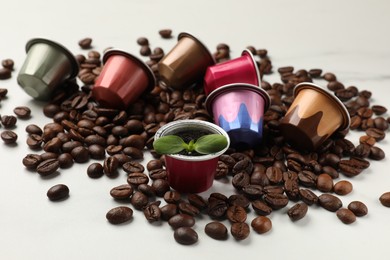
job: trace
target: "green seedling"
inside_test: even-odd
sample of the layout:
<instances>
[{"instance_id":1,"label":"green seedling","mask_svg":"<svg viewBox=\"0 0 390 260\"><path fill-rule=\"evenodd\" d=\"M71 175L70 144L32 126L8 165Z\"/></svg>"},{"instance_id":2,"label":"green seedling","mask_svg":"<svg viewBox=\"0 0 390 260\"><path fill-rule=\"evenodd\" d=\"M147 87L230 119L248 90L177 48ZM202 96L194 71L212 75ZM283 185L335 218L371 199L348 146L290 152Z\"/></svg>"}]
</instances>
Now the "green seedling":
<instances>
[{"instance_id":1,"label":"green seedling","mask_svg":"<svg viewBox=\"0 0 390 260\"><path fill-rule=\"evenodd\" d=\"M227 138L225 136L218 134L210 134L199 137L196 141L192 140L187 144L181 137L174 135L169 135L159 138L153 142L153 147L156 152L160 154L177 154L184 150L190 155L195 151L200 154L210 154L218 152L225 148L228 144Z\"/></svg>"}]
</instances>

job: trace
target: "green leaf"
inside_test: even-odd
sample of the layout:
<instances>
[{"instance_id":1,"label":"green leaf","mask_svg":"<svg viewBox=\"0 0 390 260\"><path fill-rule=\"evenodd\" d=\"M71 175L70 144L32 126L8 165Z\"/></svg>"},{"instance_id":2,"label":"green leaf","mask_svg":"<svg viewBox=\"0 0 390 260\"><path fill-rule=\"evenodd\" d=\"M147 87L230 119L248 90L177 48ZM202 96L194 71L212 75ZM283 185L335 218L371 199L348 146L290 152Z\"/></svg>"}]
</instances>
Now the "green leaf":
<instances>
[{"instance_id":1,"label":"green leaf","mask_svg":"<svg viewBox=\"0 0 390 260\"><path fill-rule=\"evenodd\" d=\"M210 154L218 152L224 149L228 144L227 138L225 136L218 134L208 134L210 135L205 135L200 137L195 143L194 145L195 149L198 153L205 154Z\"/></svg>"},{"instance_id":2,"label":"green leaf","mask_svg":"<svg viewBox=\"0 0 390 260\"><path fill-rule=\"evenodd\" d=\"M153 142L153 147L156 152L160 154L176 154L187 148L187 144L178 136L172 135L168 135L160 138L159 138Z\"/></svg>"}]
</instances>

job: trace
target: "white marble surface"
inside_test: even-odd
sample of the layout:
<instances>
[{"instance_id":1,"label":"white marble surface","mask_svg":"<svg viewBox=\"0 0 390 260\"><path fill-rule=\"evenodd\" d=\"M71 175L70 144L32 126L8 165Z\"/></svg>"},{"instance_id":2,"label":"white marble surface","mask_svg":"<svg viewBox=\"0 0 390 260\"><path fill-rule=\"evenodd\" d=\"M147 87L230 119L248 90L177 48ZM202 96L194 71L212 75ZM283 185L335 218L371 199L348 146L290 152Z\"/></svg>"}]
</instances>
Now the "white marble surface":
<instances>
[{"instance_id":1,"label":"white marble surface","mask_svg":"<svg viewBox=\"0 0 390 260\"><path fill-rule=\"evenodd\" d=\"M19 136L18 146L10 148L0 142L0 176L0 259L214 259L389 259L388 241L390 234L390 209L382 206L377 199L383 192L390 191L389 159L377 162L373 160L371 168L352 180L354 192L341 198L345 206L352 200L364 201L369 209L369 214L350 225L344 225L337 218L335 214L316 207L310 207L307 216L299 222L292 223L285 214L288 207L272 214L273 230L261 236L253 232L247 240L237 242L231 237L226 241L215 241L205 235L203 228L208 219L204 218L197 221L195 228L199 235L199 242L193 246L181 246L174 241L172 230L166 223L160 226L148 224L140 211L135 212L133 221L124 225L115 226L108 223L105 218L106 211L120 204L109 197L109 189L125 182L125 178L91 180L86 174L87 164L77 165L68 170L61 170L59 175L45 180L23 168L21 160L30 151L25 144L26 136L24 129L27 124L34 123L42 126L51 120L44 117L41 111L43 104L31 100L16 83L16 75L25 57L24 45L30 38L45 37L62 43L76 54L84 53L77 44L78 40L87 36L93 37L95 50L101 51L110 46L118 47L137 54L139 50L135 40L140 36L148 37L153 47L160 46L169 51L176 40L161 40L157 32L163 28L172 28L175 35L182 31L188 31L199 37L212 51L219 42L227 42L232 50L231 57L237 57L243 48L249 45L268 49L274 68L291 65L298 69L321 68L335 73L340 81L348 86L353 85L373 92L372 104L390 106L390 37L388 31L390 20L390 2L386 0L360 1L274 0L208 1L150 0L75 1L26 0L22 1L2 1L1 22L0 59L11 58L15 60L15 70L11 79L0 82L0 87L9 88L8 98L0 103L0 114L11 114L16 105L28 105L33 109L32 118L26 121L19 120L15 130ZM50 202L46 197L46 189L58 183L65 183L70 187L71 195L67 200L57 203ZM231 185L216 182L211 191L232 193ZM390 156L389 140L377 144ZM279 82L279 76L275 73L264 78L270 82ZM352 133L347 137L357 144L359 134ZM321 85L325 86L325 81L316 81Z\"/></svg>"}]
</instances>

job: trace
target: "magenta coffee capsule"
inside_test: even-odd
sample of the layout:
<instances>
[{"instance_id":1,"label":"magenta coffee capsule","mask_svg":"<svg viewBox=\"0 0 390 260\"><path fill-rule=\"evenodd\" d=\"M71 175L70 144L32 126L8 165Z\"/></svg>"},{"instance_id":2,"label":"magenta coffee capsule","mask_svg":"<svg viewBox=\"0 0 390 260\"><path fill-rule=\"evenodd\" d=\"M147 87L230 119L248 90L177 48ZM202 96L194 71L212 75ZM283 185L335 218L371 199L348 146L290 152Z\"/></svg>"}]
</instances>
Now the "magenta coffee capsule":
<instances>
[{"instance_id":1,"label":"magenta coffee capsule","mask_svg":"<svg viewBox=\"0 0 390 260\"><path fill-rule=\"evenodd\" d=\"M348 111L340 100L336 97L322 88L312 83L299 83L294 89L294 93L295 99L284 117L281 121L280 128L285 139L295 148L302 150L312 151L316 149L337 130L343 130L349 127L350 123L350 117Z\"/></svg>"},{"instance_id":2,"label":"magenta coffee capsule","mask_svg":"<svg viewBox=\"0 0 390 260\"><path fill-rule=\"evenodd\" d=\"M92 90L92 93L94 97L101 105L113 108L124 109L137 100L144 91L148 89L152 89L155 85L155 80L154 75L150 68L145 63L129 53L115 49L111 49L106 51L103 57L103 61L104 65L102 71L96 81Z\"/></svg>"},{"instance_id":3,"label":"magenta coffee capsule","mask_svg":"<svg viewBox=\"0 0 390 260\"><path fill-rule=\"evenodd\" d=\"M224 85L235 83L246 83L258 86L260 85L260 74L255 60L252 54L249 50L243 50L241 57L224 62L208 67L204 79L204 89L206 96L214 90Z\"/></svg>"},{"instance_id":4,"label":"magenta coffee capsule","mask_svg":"<svg viewBox=\"0 0 390 260\"><path fill-rule=\"evenodd\" d=\"M27 42L26 47L27 56L19 72L17 79L18 84L24 89L24 91L35 99L48 101L59 85L67 80L73 79L77 76L79 69L78 63L73 54L63 46L57 43L47 39L35 38Z\"/></svg>"}]
</instances>

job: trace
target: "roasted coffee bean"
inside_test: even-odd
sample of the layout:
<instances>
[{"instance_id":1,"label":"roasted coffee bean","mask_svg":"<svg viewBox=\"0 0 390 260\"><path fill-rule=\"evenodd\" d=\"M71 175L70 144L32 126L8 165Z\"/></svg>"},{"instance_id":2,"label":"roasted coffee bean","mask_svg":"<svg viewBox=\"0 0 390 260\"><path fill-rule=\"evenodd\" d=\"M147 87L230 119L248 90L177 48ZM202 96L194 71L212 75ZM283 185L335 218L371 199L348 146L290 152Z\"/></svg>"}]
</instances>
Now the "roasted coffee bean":
<instances>
[{"instance_id":1,"label":"roasted coffee bean","mask_svg":"<svg viewBox=\"0 0 390 260\"><path fill-rule=\"evenodd\" d=\"M161 161L159 160L151 160L147 163L146 167L149 172L153 170L160 169L162 169L163 165Z\"/></svg>"},{"instance_id":2,"label":"roasted coffee bean","mask_svg":"<svg viewBox=\"0 0 390 260\"><path fill-rule=\"evenodd\" d=\"M146 195L139 191L135 191L132 196L131 199L131 203L135 209L141 210L143 208L148 204L148 197Z\"/></svg>"},{"instance_id":3,"label":"roasted coffee bean","mask_svg":"<svg viewBox=\"0 0 390 260\"><path fill-rule=\"evenodd\" d=\"M336 213L337 217L345 224L350 224L356 221L356 217L352 211L346 208L340 208Z\"/></svg>"},{"instance_id":4,"label":"roasted coffee bean","mask_svg":"<svg viewBox=\"0 0 390 260\"><path fill-rule=\"evenodd\" d=\"M38 135L42 135L43 133L42 129L38 126L34 124L30 124L26 126L25 130L29 135L34 134Z\"/></svg>"},{"instance_id":5,"label":"roasted coffee bean","mask_svg":"<svg viewBox=\"0 0 390 260\"><path fill-rule=\"evenodd\" d=\"M374 120L374 122L375 128L383 131L387 130L389 128L389 124L386 120L385 118L381 117L376 117Z\"/></svg>"},{"instance_id":6,"label":"roasted coffee bean","mask_svg":"<svg viewBox=\"0 0 390 260\"><path fill-rule=\"evenodd\" d=\"M40 155L36 154L28 154L23 158L22 162L24 166L28 169L35 170L39 164L42 160Z\"/></svg>"},{"instance_id":7,"label":"roasted coffee bean","mask_svg":"<svg viewBox=\"0 0 390 260\"><path fill-rule=\"evenodd\" d=\"M167 39L171 38L172 36L172 30L170 29L161 29L163 30L159 30L159 34L162 38Z\"/></svg>"},{"instance_id":8,"label":"roasted coffee bean","mask_svg":"<svg viewBox=\"0 0 390 260\"><path fill-rule=\"evenodd\" d=\"M218 199L211 197L208 200L208 214L211 218L216 219L222 218L225 216L228 206L228 205L225 200Z\"/></svg>"},{"instance_id":9,"label":"roasted coffee bean","mask_svg":"<svg viewBox=\"0 0 390 260\"><path fill-rule=\"evenodd\" d=\"M348 209L352 211L355 216L360 217L364 216L368 214L368 210L367 206L363 203L359 201L353 201L348 205Z\"/></svg>"},{"instance_id":10,"label":"roasted coffee bean","mask_svg":"<svg viewBox=\"0 0 390 260\"><path fill-rule=\"evenodd\" d=\"M62 151L65 152L70 153L73 149L77 147L82 146L82 143L78 141L71 141L64 143L62 146Z\"/></svg>"},{"instance_id":11,"label":"roasted coffee bean","mask_svg":"<svg viewBox=\"0 0 390 260\"><path fill-rule=\"evenodd\" d=\"M381 115L386 113L387 112L387 108L379 105L373 105L371 108L376 115Z\"/></svg>"},{"instance_id":12,"label":"roasted coffee bean","mask_svg":"<svg viewBox=\"0 0 390 260\"><path fill-rule=\"evenodd\" d=\"M335 92L336 91L344 89L344 85L340 82L336 80L329 82L327 86L328 89Z\"/></svg>"},{"instance_id":13,"label":"roasted coffee bean","mask_svg":"<svg viewBox=\"0 0 390 260\"><path fill-rule=\"evenodd\" d=\"M325 173L323 174L318 175L316 187L317 187L317 189L323 192L331 192L333 188L333 181L332 177Z\"/></svg>"},{"instance_id":14,"label":"roasted coffee bean","mask_svg":"<svg viewBox=\"0 0 390 260\"><path fill-rule=\"evenodd\" d=\"M181 202L178 204L178 208L181 213L187 214L191 216L195 216L199 214L200 212L198 208L194 206L187 202Z\"/></svg>"},{"instance_id":15,"label":"roasted coffee bean","mask_svg":"<svg viewBox=\"0 0 390 260\"><path fill-rule=\"evenodd\" d=\"M244 187L249 185L250 183L250 175L248 173L244 172L240 172L236 174L235 174L232 180L232 184L237 190L241 190Z\"/></svg>"},{"instance_id":16,"label":"roasted coffee bean","mask_svg":"<svg viewBox=\"0 0 390 260\"><path fill-rule=\"evenodd\" d=\"M1 122L5 128L11 128L15 127L17 120L18 119L14 116L10 115L3 115L5 116L1 116Z\"/></svg>"},{"instance_id":17,"label":"roasted coffee bean","mask_svg":"<svg viewBox=\"0 0 390 260\"><path fill-rule=\"evenodd\" d=\"M299 184L297 179L291 178L293 179L286 179L284 183L284 190L288 198L293 201L297 201L299 198Z\"/></svg>"},{"instance_id":18,"label":"roasted coffee bean","mask_svg":"<svg viewBox=\"0 0 390 260\"><path fill-rule=\"evenodd\" d=\"M137 43L141 46L148 45L149 43L148 39L145 37L140 37L137 39Z\"/></svg>"},{"instance_id":19,"label":"roasted coffee bean","mask_svg":"<svg viewBox=\"0 0 390 260\"><path fill-rule=\"evenodd\" d=\"M353 162L355 161L349 160L341 160L339 164L339 168L342 173L348 177L353 177L359 175L362 171L362 169L357 167L356 163Z\"/></svg>"},{"instance_id":20,"label":"roasted coffee bean","mask_svg":"<svg viewBox=\"0 0 390 260\"><path fill-rule=\"evenodd\" d=\"M43 141L42 136L35 134L30 134L32 135L28 136L26 142L30 149L40 149L42 146Z\"/></svg>"},{"instance_id":21,"label":"roasted coffee bean","mask_svg":"<svg viewBox=\"0 0 390 260\"><path fill-rule=\"evenodd\" d=\"M265 216L271 214L273 209L264 202L260 200L253 200L251 204L254 211L259 215Z\"/></svg>"},{"instance_id":22,"label":"roasted coffee bean","mask_svg":"<svg viewBox=\"0 0 390 260\"><path fill-rule=\"evenodd\" d=\"M353 130L357 129L361 126L362 120L360 116L356 115L351 117L350 129Z\"/></svg>"},{"instance_id":23,"label":"roasted coffee bean","mask_svg":"<svg viewBox=\"0 0 390 260\"><path fill-rule=\"evenodd\" d=\"M71 154L75 162L80 163L84 163L88 161L89 159L89 153L88 149L82 146L78 146L73 149L72 148Z\"/></svg>"},{"instance_id":24,"label":"roasted coffee bean","mask_svg":"<svg viewBox=\"0 0 390 260\"><path fill-rule=\"evenodd\" d=\"M372 147L366 144L359 144L356 148L354 154L356 156L362 158L367 158L370 154L370 148Z\"/></svg>"},{"instance_id":25,"label":"roasted coffee bean","mask_svg":"<svg viewBox=\"0 0 390 260\"><path fill-rule=\"evenodd\" d=\"M188 193L187 198L190 204L194 206L200 210L206 209L207 207L207 201L201 196L197 194L189 194Z\"/></svg>"},{"instance_id":26,"label":"roasted coffee bean","mask_svg":"<svg viewBox=\"0 0 390 260\"><path fill-rule=\"evenodd\" d=\"M134 190L133 189L130 185L126 184L125 184L114 187L110 191L110 195L115 199L129 199L131 195L132 195Z\"/></svg>"},{"instance_id":27,"label":"roasted coffee bean","mask_svg":"<svg viewBox=\"0 0 390 260\"><path fill-rule=\"evenodd\" d=\"M135 173L135 172L139 173L143 173L144 171L144 166L141 164L137 162L133 161L130 161L122 165L123 170L128 173Z\"/></svg>"},{"instance_id":28,"label":"roasted coffee bean","mask_svg":"<svg viewBox=\"0 0 390 260\"><path fill-rule=\"evenodd\" d=\"M357 110L357 114L362 118L365 119L370 118L373 114L373 113L372 109L371 109L367 107L362 107Z\"/></svg>"},{"instance_id":29,"label":"roasted coffee bean","mask_svg":"<svg viewBox=\"0 0 390 260\"><path fill-rule=\"evenodd\" d=\"M294 68L295 67L290 66L287 66L283 67L278 68L278 70L277 70L280 74L289 73L293 72Z\"/></svg>"},{"instance_id":30,"label":"roasted coffee bean","mask_svg":"<svg viewBox=\"0 0 390 260\"><path fill-rule=\"evenodd\" d=\"M236 223L232 223L231 228L231 230L230 230L233 237L237 240L242 240L246 239L249 235L250 233L250 229L248 224L244 222L234 222Z\"/></svg>"},{"instance_id":31,"label":"roasted coffee bean","mask_svg":"<svg viewBox=\"0 0 390 260\"><path fill-rule=\"evenodd\" d=\"M177 215L178 211L177 206L176 204L171 204L169 203L160 208L161 214L161 219L167 221L172 217L176 215Z\"/></svg>"},{"instance_id":32,"label":"roasted coffee bean","mask_svg":"<svg viewBox=\"0 0 390 260\"><path fill-rule=\"evenodd\" d=\"M141 172L135 172L128 174L127 181L130 185L139 186L137 185L143 184L147 184L149 181L149 179L147 175Z\"/></svg>"},{"instance_id":33,"label":"roasted coffee bean","mask_svg":"<svg viewBox=\"0 0 390 260\"><path fill-rule=\"evenodd\" d=\"M168 223L172 228L176 229L180 227L190 227L194 226L195 222L195 219L191 216L187 214L177 214L169 219L168 222Z\"/></svg>"},{"instance_id":34,"label":"roasted coffee bean","mask_svg":"<svg viewBox=\"0 0 390 260\"><path fill-rule=\"evenodd\" d=\"M384 139L385 137L385 132L379 129L375 128L368 128L366 131L367 136L373 137L376 141L380 141Z\"/></svg>"},{"instance_id":35,"label":"roasted coffee bean","mask_svg":"<svg viewBox=\"0 0 390 260\"><path fill-rule=\"evenodd\" d=\"M158 221L161 219L161 211L157 204L151 204L147 206L146 206L143 211L145 217L150 223Z\"/></svg>"},{"instance_id":36,"label":"roasted coffee bean","mask_svg":"<svg viewBox=\"0 0 390 260\"><path fill-rule=\"evenodd\" d=\"M300 189L299 192L301 199L303 202L310 206L310 205L317 204L318 202L318 197L315 193L308 189Z\"/></svg>"},{"instance_id":37,"label":"roasted coffee bean","mask_svg":"<svg viewBox=\"0 0 390 260\"><path fill-rule=\"evenodd\" d=\"M240 206L230 206L227 210L226 215L230 222L234 223L239 222L245 222L247 217L246 209Z\"/></svg>"},{"instance_id":38,"label":"roasted coffee bean","mask_svg":"<svg viewBox=\"0 0 390 260\"><path fill-rule=\"evenodd\" d=\"M262 234L263 234L271 230L272 228L272 224L271 220L267 217L263 216L258 216L252 220L251 225L254 231L255 230L257 233Z\"/></svg>"},{"instance_id":39,"label":"roasted coffee bean","mask_svg":"<svg viewBox=\"0 0 390 260\"><path fill-rule=\"evenodd\" d=\"M14 66L14 61L11 59L6 59L2 60L1 64L3 67L12 71Z\"/></svg>"},{"instance_id":40,"label":"roasted coffee bean","mask_svg":"<svg viewBox=\"0 0 390 260\"><path fill-rule=\"evenodd\" d=\"M65 198L69 196L69 189L66 185L62 184L58 184L53 186L47 191L47 197L52 201L57 201Z\"/></svg>"},{"instance_id":41,"label":"roasted coffee bean","mask_svg":"<svg viewBox=\"0 0 390 260\"><path fill-rule=\"evenodd\" d=\"M162 169L156 169L149 172L149 177L153 180L161 179L165 179L167 178L167 174L166 170L161 168Z\"/></svg>"},{"instance_id":42,"label":"roasted coffee bean","mask_svg":"<svg viewBox=\"0 0 390 260\"><path fill-rule=\"evenodd\" d=\"M154 188L151 185L147 184L141 184L137 186L138 190L146 195L146 196L151 197L155 197L156 195Z\"/></svg>"},{"instance_id":43,"label":"roasted coffee bean","mask_svg":"<svg viewBox=\"0 0 390 260\"><path fill-rule=\"evenodd\" d=\"M269 180L266 175L265 170L263 171L254 171L250 177L250 184L256 185L267 186L270 184Z\"/></svg>"},{"instance_id":44,"label":"roasted coffee bean","mask_svg":"<svg viewBox=\"0 0 390 260\"><path fill-rule=\"evenodd\" d=\"M333 190L336 194L341 195L346 195L353 191L353 187L352 183L346 180L342 180L334 184Z\"/></svg>"},{"instance_id":45,"label":"roasted coffee bean","mask_svg":"<svg viewBox=\"0 0 390 260\"><path fill-rule=\"evenodd\" d=\"M29 118L31 114L31 109L29 107L25 106L17 106L19 107L15 107L13 111L18 118L25 119Z\"/></svg>"},{"instance_id":46,"label":"roasted coffee bean","mask_svg":"<svg viewBox=\"0 0 390 260\"><path fill-rule=\"evenodd\" d=\"M190 245L195 244L198 240L198 235L195 230L189 227L178 227L174 232L174 238L177 243L184 245Z\"/></svg>"},{"instance_id":47,"label":"roasted coffee bean","mask_svg":"<svg viewBox=\"0 0 390 260\"><path fill-rule=\"evenodd\" d=\"M273 209L275 210L283 208L283 207L287 206L287 205L289 201L288 197L282 194L273 193L269 193L264 196L264 198L265 202Z\"/></svg>"},{"instance_id":48,"label":"roasted coffee bean","mask_svg":"<svg viewBox=\"0 0 390 260\"><path fill-rule=\"evenodd\" d=\"M342 203L340 199L337 197L331 194L323 194L318 197L318 199L319 205L323 207L325 209L329 211L335 212L342 207Z\"/></svg>"},{"instance_id":49,"label":"roasted coffee bean","mask_svg":"<svg viewBox=\"0 0 390 260\"><path fill-rule=\"evenodd\" d=\"M57 159L48 159L43 161L38 164L36 169L38 173L42 176L47 176L56 172L57 171L59 167L59 163Z\"/></svg>"},{"instance_id":50,"label":"roasted coffee bean","mask_svg":"<svg viewBox=\"0 0 390 260\"><path fill-rule=\"evenodd\" d=\"M116 157L110 156L105 159L103 165L103 170L106 176L110 177L114 177L118 175L118 172L117 172L119 165L119 163Z\"/></svg>"},{"instance_id":51,"label":"roasted coffee bean","mask_svg":"<svg viewBox=\"0 0 390 260\"><path fill-rule=\"evenodd\" d=\"M78 42L78 45L83 49L89 49L91 48L92 38L87 37L82 39Z\"/></svg>"},{"instance_id":52,"label":"roasted coffee bean","mask_svg":"<svg viewBox=\"0 0 390 260\"><path fill-rule=\"evenodd\" d=\"M268 167L266 171L267 178L269 179L271 185L272 184L278 184L282 182L283 174L281 169L277 167L271 166L272 167Z\"/></svg>"},{"instance_id":53,"label":"roasted coffee bean","mask_svg":"<svg viewBox=\"0 0 390 260\"><path fill-rule=\"evenodd\" d=\"M59 167L63 169L68 168L70 168L73 164L73 157L68 153L63 153L58 156Z\"/></svg>"},{"instance_id":54,"label":"roasted coffee bean","mask_svg":"<svg viewBox=\"0 0 390 260\"><path fill-rule=\"evenodd\" d=\"M234 166L236 163L234 159L234 157L233 159L230 155L224 154L220 156L219 159L221 161L227 166L229 170L232 170Z\"/></svg>"},{"instance_id":55,"label":"roasted coffee bean","mask_svg":"<svg viewBox=\"0 0 390 260\"><path fill-rule=\"evenodd\" d=\"M238 206L242 207L246 209L249 207L250 203L249 199L244 196L241 194L234 194L230 196L229 196L228 200L228 204L231 206Z\"/></svg>"},{"instance_id":56,"label":"roasted coffee bean","mask_svg":"<svg viewBox=\"0 0 390 260\"><path fill-rule=\"evenodd\" d=\"M87 175L91 178L98 178L104 175L104 170L103 166L99 163L93 163L89 165L87 169Z\"/></svg>"},{"instance_id":57,"label":"roasted coffee bean","mask_svg":"<svg viewBox=\"0 0 390 260\"><path fill-rule=\"evenodd\" d=\"M383 206L390 207L390 192L386 192L384 193L380 196L379 200Z\"/></svg>"},{"instance_id":58,"label":"roasted coffee bean","mask_svg":"<svg viewBox=\"0 0 390 260\"><path fill-rule=\"evenodd\" d=\"M309 187L315 187L317 180L317 175L310 171L304 170L305 171L300 171L298 174L298 179L300 183L304 186Z\"/></svg>"},{"instance_id":59,"label":"roasted coffee bean","mask_svg":"<svg viewBox=\"0 0 390 260\"><path fill-rule=\"evenodd\" d=\"M46 105L43 108L43 112L46 117L53 118L56 114L60 112L61 110L60 106L59 106L55 104L50 104L50 103Z\"/></svg>"},{"instance_id":60,"label":"roasted coffee bean","mask_svg":"<svg viewBox=\"0 0 390 260\"><path fill-rule=\"evenodd\" d=\"M370 148L370 151L369 158L375 160L381 160L385 158L385 154L383 150L380 148L376 146L374 146Z\"/></svg>"},{"instance_id":61,"label":"roasted coffee bean","mask_svg":"<svg viewBox=\"0 0 390 260\"><path fill-rule=\"evenodd\" d=\"M307 204L303 203L297 203L288 210L287 213L289 217L292 221L296 221L301 219L306 216L307 210L308 212L308 208Z\"/></svg>"},{"instance_id":62,"label":"roasted coffee bean","mask_svg":"<svg viewBox=\"0 0 390 260\"><path fill-rule=\"evenodd\" d=\"M41 154L40 154L42 161L44 161L50 159L56 159L58 158L58 154L50 152L46 152Z\"/></svg>"},{"instance_id":63,"label":"roasted coffee bean","mask_svg":"<svg viewBox=\"0 0 390 260\"><path fill-rule=\"evenodd\" d=\"M207 235L212 238L218 240L226 240L228 237L228 231L226 227L223 223L215 221L214 221L207 224L206 225L204 230Z\"/></svg>"},{"instance_id":64,"label":"roasted coffee bean","mask_svg":"<svg viewBox=\"0 0 390 260\"><path fill-rule=\"evenodd\" d=\"M141 45L140 54L142 56L149 56L151 53L151 48L147 45L143 45L142 47Z\"/></svg>"},{"instance_id":65,"label":"roasted coffee bean","mask_svg":"<svg viewBox=\"0 0 390 260\"><path fill-rule=\"evenodd\" d=\"M162 197L163 197L166 192L170 190L170 187L168 181L164 179L157 179L153 181L152 186L155 190L157 196Z\"/></svg>"},{"instance_id":66,"label":"roasted coffee bean","mask_svg":"<svg viewBox=\"0 0 390 260\"><path fill-rule=\"evenodd\" d=\"M242 190L243 194L250 199L259 199L262 197L263 193L263 187L259 185L254 185L249 184L249 185L243 187Z\"/></svg>"},{"instance_id":67,"label":"roasted coffee bean","mask_svg":"<svg viewBox=\"0 0 390 260\"><path fill-rule=\"evenodd\" d=\"M133 216L133 210L130 208L126 206L118 206L108 211L106 215L106 219L112 224L119 224L124 223L131 220Z\"/></svg>"},{"instance_id":68,"label":"roasted coffee bean","mask_svg":"<svg viewBox=\"0 0 390 260\"><path fill-rule=\"evenodd\" d=\"M43 147L44 151L48 152L59 153L62 146L62 142L61 141L58 137L54 137L54 138L45 143Z\"/></svg>"},{"instance_id":69,"label":"roasted coffee bean","mask_svg":"<svg viewBox=\"0 0 390 260\"><path fill-rule=\"evenodd\" d=\"M177 203L181 200L181 194L179 192L175 191L167 191L164 195L164 200L168 203L176 204Z\"/></svg>"},{"instance_id":70,"label":"roasted coffee bean","mask_svg":"<svg viewBox=\"0 0 390 260\"><path fill-rule=\"evenodd\" d=\"M227 176L229 172L229 168L228 167L224 162L220 161L218 161L217 168L215 174L215 179L218 179L223 178Z\"/></svg>"},{"instance_id":71,"label":"roasted coffee bean","mask_svg":"<svg viewBox=\"0 0 390 260\"><path fill-rule=\"evenodd\" d=\"M3 68L5 67L1 68L0 69L0 80L9 79L11 76L11 70L7 68Z\"/></svg>"},{"instance_id":72,"label":"roasted coffee bean","mask_svg":"<svg viewBox=\"0 0 390 260\"><path fill-rule=\"evenodd\" d=\"M277 194L283 194L284 192L284 188L282 186L272 185L267 185L269 186L264 186L263 189L264 194L268 194L272 193Z\"/></svg>"},{"instance_id":73,"label":"roasted coffee bean","mask_svg":"<svg viewBox=\"0 0 390 260\"><path fill-rule=\"evenodd\" d=\"M1 138L5 144L15 144L17 140L18 136L17 135L14 131L10 130L6 130L2 132L1 133Z\"/></svg>"}]
</instances>

